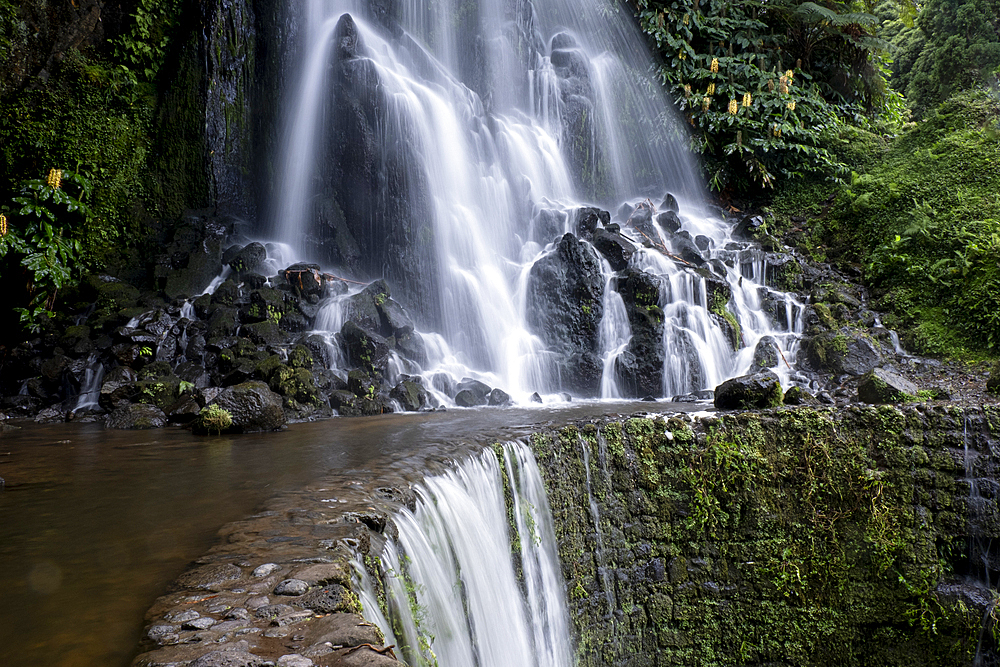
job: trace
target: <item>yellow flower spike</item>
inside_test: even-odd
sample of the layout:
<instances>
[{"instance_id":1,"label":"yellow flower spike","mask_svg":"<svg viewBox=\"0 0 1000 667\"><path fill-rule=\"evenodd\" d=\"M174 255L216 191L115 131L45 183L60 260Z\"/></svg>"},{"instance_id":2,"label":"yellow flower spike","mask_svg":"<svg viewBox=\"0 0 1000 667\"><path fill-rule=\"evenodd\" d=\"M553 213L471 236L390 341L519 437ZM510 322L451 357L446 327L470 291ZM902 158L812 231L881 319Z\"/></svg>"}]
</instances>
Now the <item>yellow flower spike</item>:
<instances>
[{"instance_id":1,"label":"yellow flower spike","mask_svg":"<svg viewBox=\"0 0 1000 667\"><path fill-rule=\"evenodd\" d=\"M0 213L0 237L6 236L8 229L8 225L6 216Z\"/></svg>"},{"instance_id":2,"label":"yellow flower spike","mask_svg":"<svg viewBox=\"0 0 1000 667\"><path fill-rule=\"evenodd\" d=\"M768 82L768 88L769 92L773 92L775 88L775 85L773 80L769 79Z\"/></svg>"},{"instance_id":3,"label":"yellow flower spike","mask_svg":"<svg viewBox=\"0 0 1000 667\"><path fill-rule=\"evenodd\" d=\"M690 19L690 18L689 14L684 14L683 20L683 24L685 25L689 25Z\"/></svg>"},{"instance_id":4,"label":"yellow flower spike","mask_svg":"<svg viewBox=\"0 0 1000 667\"><path fill-rule=\"evenodd\" d=\"M685 84L683 88L685 98L689 98L692 93L692 89L690 84Z\"/></svg>"},{"instance_id":5,"label":"yellow flower spike","mask_svg":"<svg viewBox=\"0 0 1000 667\"><path fill-rule=\"evenodd\" d=\"M736 99L730 99L728 110L731 115L736 115L739 107L738 103Z\"/></svg>"},{"instance_id":6,"label":"yellow flower spike","mask_svg":"<svg viewBox=\"0 0 1000 667\"><path fill-rule=\"evenodd\" d=\"M751 94L748 92L743 95L742 106L745 107L750 107L752 102Z\"/></svg>"},{"instance_id":7,"label":"yellow flower spike","mask_svg":"<svg viewBox=\"0 0 1000 667\"><path fill-rule=\"evenodd\" d=\"M789 81L787 77L783 75L779 80L779 90L781 94L788 94L789 90Z\"/></svg>"},{"instance_id":8,"label":"yellow flower spike","mask_svg":"<svg viewBox=\"0 0 1000 667\"><path fill-rule=\"evenodd\" d=\"M47 180L47 185L53 189L59 189L61 184L62 174L62 170L56 169L51 169L48 175Z\"/></svg>"},{"instance_id":9,"label":"yellow flower spike","mask_svg":"<svg viewBox=\"0 0 1000 667\"><path fill-rule=\"evenodd\" d=\"M680 50L678 55L678 59L681 60L685 60L686 58L686 54L684 50Z\"/></svg>"},{"instance_id":10,"label":"yellow flower spike","mask_svg":"<svg viewBox=\"0 0 1000 667\"><path fill-rule=\"evenodd\" d=\"M714 95L716 87L716 83L710 83L707 88L706 94L709 96Z\"/></svg>"},{"instance_id":11,"label":"yellow flower spike","mask_svg":"<svg viewBox=\"0 0 1000 667\"><path fill-rule=\"evenodd\" d=\"M788 110L790 111L794 111L796 106L796 102L793 100L794 101L790 101L787 105Z\"/></svg>"},{"instance_id":12,"label":"yellow flower spike","mask_svg":"<svg viewBox=\"0 0 1000 667\"><path fill-rule=\"evenodd\" d=\"M711 62L710 68L710 72L717 73L719 69L719 63L718 58L713 58Z\"/></svg>"},{"instance_id":13,"label":"yellow flower spike","mask_svg":"<svg viewBox=\"0 0 1000 667\"><path fill-rule=\"evenodd\" d=\"M779 138L781 137L781 128L777 125L776 124L773 128L773 133L774 137Z\"/></svg>"},{"instance_id":14,"label":"yellow flower spike","mask_svg":"<svg viewBox=\"0 0 1000 667\"><path fill-rule=\"evenodd\" d=\"M709 108L711 102L711 98L707 96L705 96L702 101L702 110L706 112Z\"/></svg>"},{"instance_id":15,"label":"yellow flower spike","mask_svg":"<svg viewBox=\"0 0 1000 667\"><path fill-rule=\"evenodd\" d=\"M789 82L793 81L794 77L794 71L790 69L785 71L785 76L789 81Z\"/></svg>"}]
</instances>

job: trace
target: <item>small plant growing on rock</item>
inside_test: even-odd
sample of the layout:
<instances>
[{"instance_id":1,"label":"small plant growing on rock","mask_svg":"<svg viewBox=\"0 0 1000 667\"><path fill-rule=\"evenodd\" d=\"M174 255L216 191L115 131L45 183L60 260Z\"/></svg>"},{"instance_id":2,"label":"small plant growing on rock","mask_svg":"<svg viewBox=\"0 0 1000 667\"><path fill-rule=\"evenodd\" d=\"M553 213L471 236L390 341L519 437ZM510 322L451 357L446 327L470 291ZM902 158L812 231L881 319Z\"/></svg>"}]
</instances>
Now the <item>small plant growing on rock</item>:
<instances>
[{"instance_id":1,"label":"small plant growing on rock","mask_svg":"<svg viewBox=\"0 0 1000 667\"><path fill-rule=\"evenodd\" d=\"M232 427L233 423L231 413L227 410L217 405L213 404L203 408L193 423L193 431L196 433L206 434L210 435L214 433L218 435Z\"/></svg>"}]
</instances>

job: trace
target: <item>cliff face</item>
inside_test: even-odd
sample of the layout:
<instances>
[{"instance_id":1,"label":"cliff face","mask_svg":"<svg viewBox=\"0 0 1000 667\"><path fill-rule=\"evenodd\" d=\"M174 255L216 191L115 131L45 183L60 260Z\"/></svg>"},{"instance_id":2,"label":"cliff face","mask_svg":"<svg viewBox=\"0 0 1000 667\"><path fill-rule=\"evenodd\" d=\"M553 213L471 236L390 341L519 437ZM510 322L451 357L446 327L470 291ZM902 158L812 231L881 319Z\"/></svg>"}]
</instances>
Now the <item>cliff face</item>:
<instances>
[{"instance_id":1,"label":"cliff face","mask_svg":"<svg viewBox=\"0 0 1000 667\"><path fill-rule=\"evenodd\" d=\"M987 586L989 572L996 572L997 548L986 548L1000 532L995 498L1000 411L937 407L861 407L838 411L803 409L727 415L690 422L677 418L637 419L538 434L531 440L549 491L582 665L970 665L980 640L987 653L996 648L991 633L993 592Z\"/></svg>"}]
</instances>

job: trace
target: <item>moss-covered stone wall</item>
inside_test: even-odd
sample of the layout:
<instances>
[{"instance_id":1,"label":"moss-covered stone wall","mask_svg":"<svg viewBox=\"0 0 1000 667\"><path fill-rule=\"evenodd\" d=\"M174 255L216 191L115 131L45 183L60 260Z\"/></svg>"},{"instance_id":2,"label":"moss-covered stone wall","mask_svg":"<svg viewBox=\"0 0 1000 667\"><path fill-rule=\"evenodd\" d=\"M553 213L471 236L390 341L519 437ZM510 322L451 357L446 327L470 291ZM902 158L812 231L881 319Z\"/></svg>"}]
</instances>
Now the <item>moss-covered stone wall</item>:
<instances>
[{"instance_id":1,"label":"moss-covered stone wall","mask_svg":"<svg viewBox=\"0 0 1000 667\"><path fill-rule=\"evenodd\" d=\"M531 441L549 488L581 665L970 665L981 641L983 651L994 651L991 590L982 584L984 566L996 558L985 545L1000 533L995 498L1000 411L911 406L905 408L859 407L846 410L788 409L702 418L639 418L539 433Z\"/></svg>"}]
</instances>

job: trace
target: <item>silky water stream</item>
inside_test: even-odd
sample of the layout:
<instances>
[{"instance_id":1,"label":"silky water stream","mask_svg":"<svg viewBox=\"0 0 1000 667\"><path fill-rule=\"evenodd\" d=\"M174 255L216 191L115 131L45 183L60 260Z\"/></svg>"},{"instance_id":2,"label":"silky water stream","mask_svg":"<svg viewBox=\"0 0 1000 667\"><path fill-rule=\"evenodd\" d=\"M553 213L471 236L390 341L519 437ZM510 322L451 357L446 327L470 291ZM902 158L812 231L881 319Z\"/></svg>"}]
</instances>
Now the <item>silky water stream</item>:
<instances>
[{"instance_id":1,"label":"silky water stream","mask_svg":"<svg viewBox=\"0 0 1000 667\"><path fill-rule=\"evenodd\" d=\"M443 405L455 404L444 388L469 377L506 390L520 404L536 391L548 400L570 393L578 397L672 397L707 390L750 369L757 344L767 336L782 358L772 366L785 385L806 382L793 371L805 308L796 298L767 286L770 256L733 235L732 224L705 203L698 171L671 114L669 102L650 76L654 64L626 8L609 1L403 2L391 10L363 0L302 0L293 6L300 27L294 49L296 64L287 79L279 170L266 232L271 249L364 281L383 276L414 319L427 352L425 359L396 359L398 372L418 376ZM572 343L595 356L599 377L584 390L566 384L566 367L576 361L538 322L549 321L529 295L540 291L537 266L555 253L565 233L579 235L597 261L601 318L592 341ZM583 206L611 210L625 240L637 250L626 263L659 285L658 306L665 320L657 351L663 382L639 390L623 380L622 360L633 336L618 284L623 272L602 259L578 226ZM326 300L315 326L332 340L344 323L345 295ZM728 309L741 327L736 349L708 292L712 282L727 285Z\"/></svg>"}]
</instances>

